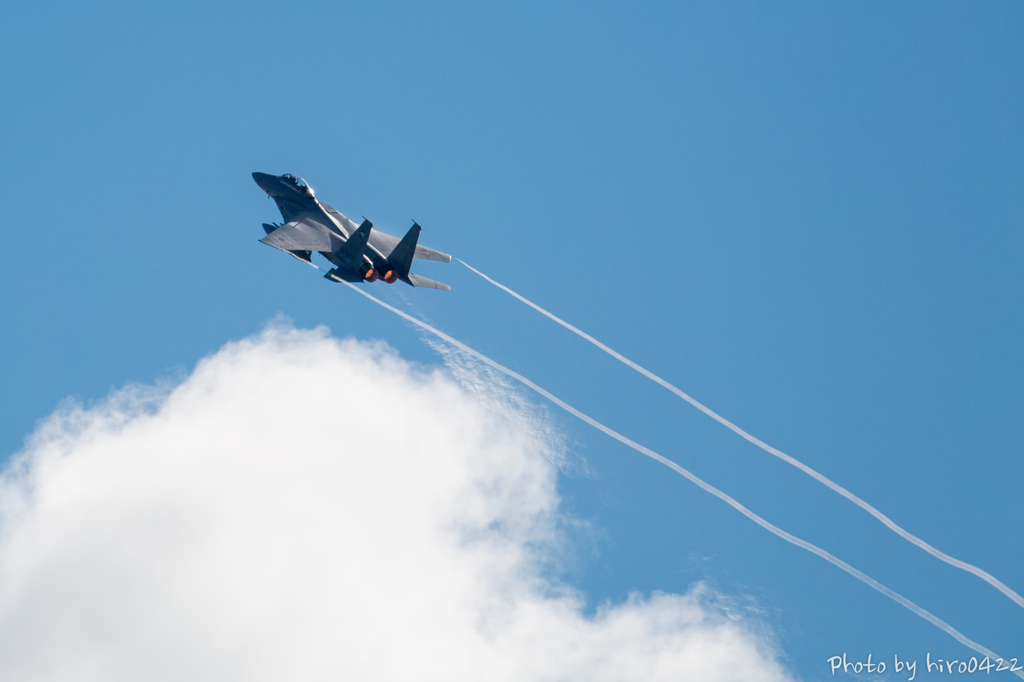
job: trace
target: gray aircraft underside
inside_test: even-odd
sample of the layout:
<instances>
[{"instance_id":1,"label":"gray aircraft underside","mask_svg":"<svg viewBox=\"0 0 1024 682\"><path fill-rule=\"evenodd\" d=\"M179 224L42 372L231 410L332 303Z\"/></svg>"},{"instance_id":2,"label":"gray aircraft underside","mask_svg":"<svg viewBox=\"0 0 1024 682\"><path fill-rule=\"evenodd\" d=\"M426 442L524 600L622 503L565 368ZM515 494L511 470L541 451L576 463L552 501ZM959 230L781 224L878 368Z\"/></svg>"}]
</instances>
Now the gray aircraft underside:
<instances>
[{"instance_id":1,"label":"gray aircraft underside","mask_svg":"<svg viewBox=\"0 0 1024 682\"><path fill-rule=\"evenodd\" d=\"M413 258L450 262L451 255L418 245L420 226L415 222L403 239L379 232L368 219L358 225L331 206L317 200L311 187L301 178L288 174L278 176L254 171L253 179L276 203L285 221L285 225L263 224L266 235L261 241L315 267L311 261L312 252L319 252L336 267L324 276L333 281L361 282L381 280L390 283L401 280L413 286L449 290L450 286L409 272Z\"/></svg>"}]
</instances>

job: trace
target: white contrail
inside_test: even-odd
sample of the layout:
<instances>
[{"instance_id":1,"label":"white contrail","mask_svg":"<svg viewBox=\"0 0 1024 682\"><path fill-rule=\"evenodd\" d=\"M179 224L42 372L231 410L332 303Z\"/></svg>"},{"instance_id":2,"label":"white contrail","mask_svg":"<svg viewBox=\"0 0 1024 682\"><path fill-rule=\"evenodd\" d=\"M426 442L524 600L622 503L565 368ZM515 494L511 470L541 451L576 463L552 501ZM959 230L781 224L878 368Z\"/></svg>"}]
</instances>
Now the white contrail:
<instances>
[{"instance_id":1,"label":"white contrail","mask_svg":"<svg viewBox=\"0 0 1024 682\"><path fill-rule=\"evenodd\" d=\"M993 659L1001 658L985 647L970 640L947 623L828 552L777 527L748 509L730 496L704 481L682 467L652 450L633 441L579 411L531 381L422 321L407 314L380 300L351 283L343 282L353 290L381 306L440 338L498 371L520 382L576 417L634 450L651 458L674 470L704 490L719 498L762 527L788 542L815 554L843 570L939 628L964 645L981 654ZM1019 678L1024 679L1024 673L1015 671Z\"/></svg>"},{"instance_id":2,"label":"white contrail","mask_svg":"<svg viewBox=\"0 0 1024 682\"><path fill-rule=\"evenodd\" d=\"M705 414L763 450L779 458L802 471L852 502L873 516L893 531L916 546L948 564L975 575L993 586L1020 606L1024 608L1024 597L987 572L980 568L944 553L898 525L876 508L832 480L796 459L758 439L704 405L673 385L610 348L594 338L472 267L460 259L455 259L475 273L557 323L588 341L610 355L678 396Z\"/></svg>"}]
</instances>

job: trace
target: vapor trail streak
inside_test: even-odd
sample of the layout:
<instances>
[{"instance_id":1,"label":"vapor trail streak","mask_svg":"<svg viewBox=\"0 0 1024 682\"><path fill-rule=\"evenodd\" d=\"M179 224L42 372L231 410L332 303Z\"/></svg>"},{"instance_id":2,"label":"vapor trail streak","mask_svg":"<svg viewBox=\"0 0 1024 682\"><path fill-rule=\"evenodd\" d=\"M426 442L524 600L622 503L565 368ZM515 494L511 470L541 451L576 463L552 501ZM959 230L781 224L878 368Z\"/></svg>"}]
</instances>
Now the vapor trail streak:
<instances>
[{"instance_id":1,"label":"vapor trail streak","mask_svg":"<svg viewBox=\"0 0 1024 682\"><path fill-rule=\"evenodd\" d=\"M407 314L380 300L351 283L343 282L353 290L388 310L438 337L491 367L523 384L581 420L632 449L653 459L674 470L702 489L722 500L759 525L777 536L826 560L878 591L939 628L964 645L981 654L993 658L1001 658L985 647L974 642L937 617L828 552L777 527L751 511L727 494L707 483L682 467L652 450L633 441L579 411L531 381L422 321ZM1017 676L1024 680L1024 673L1016 671Z\"/></svg>"},{"instance_id":2,"label":"vapor trail streak","mask_svg":"<svg viewBox=\"0 0 1024 682\"><path fill-rule=\"evenodd\" d=\"M705 414L763 450L797 468L852 502L870 514L900 536L935 557L953 566L975 575L997 589L1020 606L1024 608L1024 597L981 568L955 558L939 550L895 523L876 508L832 480L794 458L760 440L715 412L673 385L620 354L594 338L472 267L460 259L455 259L481 277L602 350L633 369L672 392Z\"/></svg>"}]
</instances>

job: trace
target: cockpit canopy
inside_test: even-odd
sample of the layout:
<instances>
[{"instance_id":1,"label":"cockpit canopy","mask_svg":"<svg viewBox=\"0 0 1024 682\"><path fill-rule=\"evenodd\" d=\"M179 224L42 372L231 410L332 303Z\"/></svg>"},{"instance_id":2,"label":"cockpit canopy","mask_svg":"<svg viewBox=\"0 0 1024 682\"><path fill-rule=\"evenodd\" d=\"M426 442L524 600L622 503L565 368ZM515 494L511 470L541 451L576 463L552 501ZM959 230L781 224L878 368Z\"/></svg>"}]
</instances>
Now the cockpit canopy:
<instances>
[{"instance_id":1,"label":"cockpit canopy","mask_svg":"<svg viewBox=\"0 0 1024 682\"><path fill-rule=\"evenodd\" d=\"M314 194L313 190L303 178L289 174L283 174L281 178L303 192L313 196Z\"/></svg>"}]
</instances>

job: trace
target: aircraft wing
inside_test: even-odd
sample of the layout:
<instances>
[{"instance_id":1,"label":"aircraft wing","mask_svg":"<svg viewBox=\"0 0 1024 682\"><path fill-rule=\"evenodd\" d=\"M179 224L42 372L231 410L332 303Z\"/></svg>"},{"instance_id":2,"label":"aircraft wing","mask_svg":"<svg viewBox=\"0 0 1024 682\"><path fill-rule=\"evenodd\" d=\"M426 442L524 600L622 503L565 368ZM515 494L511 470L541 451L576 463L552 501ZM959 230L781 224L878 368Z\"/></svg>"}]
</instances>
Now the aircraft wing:
<instances>
[{"instance_id":1,"label":"aircraft wing","mask_svg":"<svg viewBox=\"0 0 1024 682\"><path fill-rule=\"evenodd\" d=\"M374 227L369 239L369 244L386 257L391 253L400 240L399 238L383 233ZM451 262L451 255L418 245L415 250L413 257L423 259L445 262ZM321 206L330 214L341 223L346 233L350 234L358 227L352 221L328 204L321 202Z\"/></svg>"},{"instance_id":2,"label":"aircraft wing","mask_svg":"<svg viewBox=\"0 0 1024 682\"><path fill-rule=\"evenodd\" d=\"M331 239L324 233L306 222L297 221L288 223L272 232L260 241L276 248L287 251L299 250L304 251L333 252L334 248L331 243Z\"/></svg>"},{"instance_id":3,"label":"aircraft wing","mask_svg":"<svg viewBox=\"0 0 1024 682\"><path fill-rule=\"evenodd\" d=\"M375 229L370 236L369 243L384 255L390 254L400 241L398 238L380 232ZM451 262L451 255L418 245L415 250L413 257L423 259L445 262Z\"/></svg>"}]
</instances>

